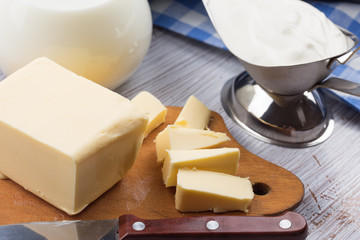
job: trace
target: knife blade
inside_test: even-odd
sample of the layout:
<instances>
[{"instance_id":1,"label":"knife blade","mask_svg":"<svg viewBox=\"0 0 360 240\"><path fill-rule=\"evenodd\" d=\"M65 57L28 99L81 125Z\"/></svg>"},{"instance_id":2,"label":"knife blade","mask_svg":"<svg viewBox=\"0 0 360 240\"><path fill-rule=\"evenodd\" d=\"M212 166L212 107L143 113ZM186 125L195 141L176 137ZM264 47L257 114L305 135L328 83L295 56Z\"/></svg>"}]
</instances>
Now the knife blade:
<instances>
[{"instance_id":1,"label":"knife blade","mask_svg":"<svg viewBox=\"0 0 360 240\"><path fill-rule=\"evenodd\" d=\"M50 222L38 222L0 226L0 240L15 240L19 239L40 240L50 239L53 240L61 239L78 240L91 240L95 239L110 240L137 239L225 239L243 239L286 240L302 240L307 238L307 223L303 216L294 212L287 212L279 216L227 216L223 215L173 218L165 219L142 219L130 214L121 216L117 219L107 220L82 220Z\"/></svg>"}]
</instances>

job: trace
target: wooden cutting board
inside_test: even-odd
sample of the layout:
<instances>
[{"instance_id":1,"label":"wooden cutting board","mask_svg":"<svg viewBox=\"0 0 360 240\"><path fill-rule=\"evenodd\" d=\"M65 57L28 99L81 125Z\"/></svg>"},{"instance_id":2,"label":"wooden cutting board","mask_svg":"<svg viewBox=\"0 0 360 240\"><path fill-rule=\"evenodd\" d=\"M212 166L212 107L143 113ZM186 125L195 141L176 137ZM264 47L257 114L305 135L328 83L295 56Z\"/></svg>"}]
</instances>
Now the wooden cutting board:
<instances>
[{"instance_id":1,"label":"wooden cutting board","mask_svg":"<svg viewBox=\"0 0 360 240\"><path fill-rule=\"evenodd\" d=\"M176 210L174 198L175 188L166 188L162 182L161 169L161 164L157 163L154 139L156 135L168 125L173 123L181 111L181 107L168 107L168 112L165 123L155 130L145 139L137 160L132 168L127 174L125 178L91 204L79 214L74 216L69 216L26 190L10 180L0 180L0 225L18 223L38 221L53 221L83 219L113 219L125 214L133 214L139 217L155 219L164 218L188 216L210 215L215 213L210 212L198 213L181 213ZM242 177L249 177L254 186L255 196L247 214L239 211L224 213L226 215L249 215L253 216L268 215L275 215L295 208L302 200L304 193L303 183L292 173L249 152L236 142L228 131L223 120L219 114L213 112L209 127L212 130L226 133L232 140L224 145L224 147L239 147L241 154L238 175Z\"/></svg>"}]
</instances>

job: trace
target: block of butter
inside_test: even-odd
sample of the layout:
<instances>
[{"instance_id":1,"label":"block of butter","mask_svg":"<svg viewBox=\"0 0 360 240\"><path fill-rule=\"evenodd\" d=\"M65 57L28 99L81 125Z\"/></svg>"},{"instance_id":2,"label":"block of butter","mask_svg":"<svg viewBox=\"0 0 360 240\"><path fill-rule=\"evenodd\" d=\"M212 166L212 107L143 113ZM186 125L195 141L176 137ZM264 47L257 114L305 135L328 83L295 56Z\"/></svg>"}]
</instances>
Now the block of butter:
<instances>
[{"instance_id":1,"label":"block of butter","mask_svg":"<svg viewBox=\"0 0 360 240\"><path fill-rule=\"evenodd\" d=\"M146 114L149 120L148 123L147 128L145 132L145 136L146 138L151 131L152 131L164 122L167 112L167 108L154 96L150 93L145 91L142 91L134 97L131 101L133 103L141 110Z\"/></svg>"},{"instance_id":2,"label":"block of butter","mask_svg":"<svg viewBox=\"0 0 360 240\"><path fill-rule=\"evenodd\" d=\"M141 146L147 123L147 117L127 99L95 83L73 73L46 58L39 58L12 74L0 83L0 171L5 175L25 188L60 209L71 215L77 214L121 179L133 164Z\"/></svg>"},{"instance_id":3,"label":"block of butter","mask_svg":"<svg viewBox=\"0 0 360 240\"><path fill-rule=\"evenodd\" d=\"M203 129L207 128L208 123L210 118L211 111L199 100L195 97L196 96L191 95L184 106L178 117L175 121L174 125L190 128Z\"/></svg>"},{"instance_id":4,"label":"block of butter","mask_svg":"<svg viewBox=\"0 0 360 240\"><path fill-rule=\"evenodd\" d=\"M161 132L157 136L155 140L156 144L156 148L157 158L159 162L163 161L166 155L166 150L196 149L213 148L218 146L225 142L230 141L230 139L227 135L223 133L206 130L196 129L190 128L186 128L173 125L169 125Z\"/></svg>"},{"instance_id":5,"label":"block of butter","mask_svg":"<svg viewBox=\"0 0 360 240\"><path fill-rule=\"evenodd\" d=\"M248 208L254 196L251 183L248 178L243 178L236 176L216 172L191 169L179 169L177 178L178 178L175 197L175 203L176 209L182 212L198 212L211 210L216 213L221 212L241 210L240 211L248 212Z\"/></svg>"},{"instance_id":6,"label":"block of butter","mask_svg":"<svg viewBox=\"0 0 360 240\"><path fill-rule=\"evenodd\" d=\"M190 169L195 168L200 170L204 170L220 172L235 175L239 164L240 154L240 150L237 148L216 148L214 149L207 149L185 150L167 150L167 152L162 170L162 174L164 183L167 187L176 186L177 182L177 177L178 169L182 168L186 168Z\"/></svg>"}]
</instances>

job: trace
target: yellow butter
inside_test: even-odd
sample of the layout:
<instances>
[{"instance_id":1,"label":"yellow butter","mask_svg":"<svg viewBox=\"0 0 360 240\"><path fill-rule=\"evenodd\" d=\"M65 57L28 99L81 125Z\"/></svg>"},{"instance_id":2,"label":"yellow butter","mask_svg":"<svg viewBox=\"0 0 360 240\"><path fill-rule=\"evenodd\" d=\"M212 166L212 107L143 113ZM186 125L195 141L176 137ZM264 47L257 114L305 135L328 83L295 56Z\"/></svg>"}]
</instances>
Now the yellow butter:
<instances>
[{"instance_id":1,"label":"yellow butter","mask_svg":"<svg viewBox=\"0 0 360 240\"><path fill-rule=\"evenodd\" d=\"M156 144L156 148L157 158L159 162L163 161L166 155L166 150L196 149L213 148L218 146L225 142L230 141L230 139L227 135L223 133L206 130L196 129L190 128L186 128L173 125L169 125L161 132L157 136L155 140Z\"/></svg>"},{"instance_id":2,"label":"yellow butter","mask_svg":"<svg viewBox=\"0 0 360 240\"><path fill-rule=\"evenodd\" d=\"M0 83L0 169L2 173L28 190L62 210L71 215L78 213L121 179L133 164L141 146L147 123L147 117L128 100L120 95L69 71L46 58L39 58L11 75Z\"/></svg>"},{"instance_id":3,"label":"yellow butter","mask_svg":"<svg viewBox=\"0 0 360 240\"><path fill-rule=\"evenodd\" d=\"M211 210L215 212L222 212L239 210L241 211L248 212L248 208L254 196L251 183L249 179L217 172L197 170L179 169L177 178L178 180L176 189L175 202L176 209L182 212L198 212Z\"/></svg>"},{"instance_id":4,"label":"yellow butter","mask_svg":"<svg viewBox=\"0 0 360 240\"><path fill-rule=\"evenodd\" d=\"M150 132L151 132L165 121L166 114L167 112L167 108L154 96L150 93L145 91L142 91L131 100L135 105L147 115L149 120L148 123L147 128L145 132L145 137L147 137Z\"/></svg>"},{"instance_id":5,"label":"yellow butter","mask_svg":"<svg viewBox=\"0 0 360 240\"><path fill-rule=\"evenodd\" d=\"M240 150L237 148L217 148L213 149L208 149L186 150L167 150L167 152L162 170L162 174L164 183L167 187L176 186L177 180L177 173L180 168L188 168L190 169L195 168L201 170L206 170L220 172L235 175L238 167L240 156Z\"/></svg>"},{"instance_id":6,"label":"yellow butter","mask_svg":"<svg viewBox=\"0 0 360 240\"><path fill-rule=\"evenodd\" d=\"M210 115L211 111L200 101L195 97L193 95L191 96L190 96L183 108L178 117L175 121L174 125L191 128L202 129L208 128L207 127L210 117Z\"/></svg>"}]
</instances>

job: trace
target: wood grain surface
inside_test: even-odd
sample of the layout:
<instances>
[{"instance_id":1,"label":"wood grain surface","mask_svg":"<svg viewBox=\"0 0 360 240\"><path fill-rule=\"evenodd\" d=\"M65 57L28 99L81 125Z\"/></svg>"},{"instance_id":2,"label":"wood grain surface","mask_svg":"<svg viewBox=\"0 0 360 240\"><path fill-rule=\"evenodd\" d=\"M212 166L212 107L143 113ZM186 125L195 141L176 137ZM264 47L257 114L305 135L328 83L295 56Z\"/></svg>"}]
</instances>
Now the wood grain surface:
<instances>
[{"instance_id":1,"label":"wood grain surface","mask_svg":"<svg viewBox=\"0 0 360 240\"><path fill-rule=\"evenodd\" d=\"M158 132L168 125L173 123L181 111L181 107L168 107L166 122L153 132L145 139L136 162L125 178L87 207L84 211L77 215L70 216L52 206L10 180L0 180L0 225L25 222L44 221L53 221L75 219L113 219L125 214L133 214L139 217L154 219L186 216L206 215L214 214L210 212L198 213L181 213L176 210L174 204L175 187L166 188L162 181L161 164L157 162L154 139ZM227 147L239 147L241 154L238 175L242 177L249 177L254 186L255 196L246 215L257 216L279 214L287 210L294 209L303 198L304 190L302 182L294 175L288 171L259 157L247 151L234 140L228 131L222 118L219 114L212 112L209 128L212 130L226 133L232 140L222 146ZM225 215L245 215L239 211L233 211Z\"/></svg>"}]
</instances>

